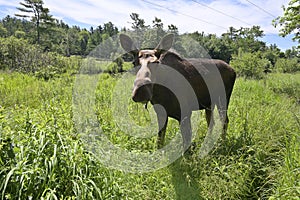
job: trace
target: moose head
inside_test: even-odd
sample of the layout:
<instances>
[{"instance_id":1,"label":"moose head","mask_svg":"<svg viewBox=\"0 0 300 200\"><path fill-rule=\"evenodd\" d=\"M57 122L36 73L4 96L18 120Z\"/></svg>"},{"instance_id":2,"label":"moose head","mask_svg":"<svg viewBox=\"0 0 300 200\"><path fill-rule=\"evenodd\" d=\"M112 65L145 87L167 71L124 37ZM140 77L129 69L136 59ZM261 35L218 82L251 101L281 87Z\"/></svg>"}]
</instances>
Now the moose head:
<instances>
[{"instance_id":1,"label":"moose head","mask_svg":"<svg viewBox=\"0 0 300 200\"><path fill-rule=\"evenodd\" d=\"M133 64L134 62L135 67L139 68L135 79L134 84L132 95L133 101L137 102L146 103L152 99L153 93L153 83L155 82L155 78L154 74L156 69L159 65L161 56L170 49L173 43L174 38L174 34L168 34L163 37L155 49L148 49L140 50L136 47L132 39L128 36L124 34L120 34L120 39L121 45L123 49L133 55L134 59Z\"/></svg>"}]
</instances>

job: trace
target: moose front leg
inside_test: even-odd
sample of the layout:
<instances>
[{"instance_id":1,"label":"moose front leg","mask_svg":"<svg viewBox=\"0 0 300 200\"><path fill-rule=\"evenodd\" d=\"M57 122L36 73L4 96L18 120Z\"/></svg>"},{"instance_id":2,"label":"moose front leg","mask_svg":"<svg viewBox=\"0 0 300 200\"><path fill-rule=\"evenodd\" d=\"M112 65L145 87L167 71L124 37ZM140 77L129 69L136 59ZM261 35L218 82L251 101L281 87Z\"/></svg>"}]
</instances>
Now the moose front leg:
<instances>
[{"instance_id":1,"label":"moose front leg","mask_svg":"<svg viewBox=\"0 0 300 200\"><path fill-rule=\"evenodd\" d=\"M184 153L191 145L192 136L191 121L191 116L189 115L187 116L181 120L180 125L181 132L183 141L183 145Z\"/></svg>"},{"instance_id":2,"label":"moose front leg","mask_svg":"<svg viewBox=\"0 0 300 200\"><path fill-rule=\"evenodd\" d=\"M163 106L159 105L160 104L156 104L154 105L153 106L155 111L157 115L158 125L159 130L158 134L157 143L157 148L159 149L163 147L164 145L165 135L168 122L168 117L166 112Z\"/></svg>"},{"instance_id":3,"label":"moose front leg","mask_svg":"<svg viewBox=\"0 0 300 200\"><path fill-rule=\"evenodd\" d=\"M159 149L163 147L164 145L165 135L168 121L168 117L164 118L163 116L158 116L158 121L159 129L157 141L157 148Z\"/></svg>"}]
</instances>

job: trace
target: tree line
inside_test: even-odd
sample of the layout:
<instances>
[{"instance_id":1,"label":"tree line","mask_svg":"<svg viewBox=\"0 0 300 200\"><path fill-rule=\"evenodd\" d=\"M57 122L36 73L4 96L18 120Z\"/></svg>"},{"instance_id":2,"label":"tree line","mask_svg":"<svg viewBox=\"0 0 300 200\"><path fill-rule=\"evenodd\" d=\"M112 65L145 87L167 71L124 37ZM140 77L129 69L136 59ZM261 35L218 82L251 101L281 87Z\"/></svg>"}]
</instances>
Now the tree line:
<instances>
[{"instance_id":1,"label":"tree line","mask_svg":"<svg viewBox=\"0 0 300 200\"><path fill-rule=\"evenodd\" d=\"M20 71L34 72L43 68L44 63L38 63L36 56L47 57L48 62L48 66L58 65L57 58L74 56L87 57L100 43L107 43L107 48L111 48L111 52L116 51L116 41L109 39L121 32L132 32L137 33L134 39L139 42L141 47L154 47L158 39L167 33L174 33L177 39L174 45L175 49L180 51L180 53L187 57L199 57L199 49L193 47L194 43L189 42L192 39L202 46L212 58L221 59L237 67L238 71L245 76L261 77L262 72L268 72L275 70L285 72L292 72L300 70L299 61L299 49L294 47L283 52L274 44L268 46L266 43L260 40L264 36L264 32L259 26L255 26L248 28L241 27L239 28L229 27L227 31L220 36L213 34L209 34L199 31L191 33L179 34L178 28L173 24L165 26L161 19L155 17L150 25L146 24L144 19L140 18L139 14L135 13L130 14L131 20L131 29L125 28L119 29L111 21L98 26L88 29L77 26L71 26L60 20L55 19L50 13L49 9L44 7L44 2L41 0L24 0L17 8L23 14L17 14L14 16L7 16L0 20L0 59L0 69L8 68L11 69L27 69ZM248 70L238 69L242 66L247 66ZM108 51L107 58L114 57ZM260 75L255 75L255 73L257 67ZM146 38L146 42L141 42Z\"/></svg>"}]
</instances>

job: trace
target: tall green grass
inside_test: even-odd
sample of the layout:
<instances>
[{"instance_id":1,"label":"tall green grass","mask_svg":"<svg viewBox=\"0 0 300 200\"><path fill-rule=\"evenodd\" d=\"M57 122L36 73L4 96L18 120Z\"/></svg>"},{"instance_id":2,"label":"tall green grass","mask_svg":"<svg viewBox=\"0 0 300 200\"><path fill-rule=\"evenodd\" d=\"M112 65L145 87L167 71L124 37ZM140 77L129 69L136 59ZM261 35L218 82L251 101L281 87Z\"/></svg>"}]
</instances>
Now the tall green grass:
<instances>
[{"instance_id":1,"label":"tall green grass","mask_svg":"<svg viewBox=\"0 0 300 200\"><path fill-rule=\"evenodd\" d=\"M206 132L206 123L202 112L199 126L194 141L196 145L192 152L177 160L169 166L153 172L132 174L112 169L105 168L93 153L86 151L77 131L74 125L72 106L72 91L74 84L74 77L66 76L46 81L27 75L16 73L2 73L0 75L0 199L270 199L297 199L300 195L300 138L299 134L300 130L299 83L299 75L272 74L264 81L238 79L233 92L229 110L230 122L226 141L219 141L213 150L205 158L199 159L200 147ZM96 105L95 112L103 131L113 143L125 149L135 151L155 151L156 145L156 136L146 139L136 138L121 130L115 121L111 108L114 88L120 76L100 75L99 84L96 91ZM149 114L142 106L130 102L130 117L140 125L149 124ZM174 137L179 128L177 122L172 119L167 131L167 143Z\"/></svg>"},{"instance_id":2,"label":"tall green grass","mask_svg":"<svg viewBox=\"0 0 300 200\"><path fill-rule=\"evenodd\" d=\"M276 93L283 94L287 95L287 97L293 100L297 103L299 104L300 102L300 73L296 73L298 74L273 74L267 78L266 83L269 89L270 89Z\"/></svg>"},{"instance_id":3,"label":"tall green grass","mask_svg":"<svg viewBox=\"0 0 300 200\"><path fill-rule=\"evenodd\" d=\"M27 75L15 73L11 74L2 74L0 78L1 82L0 136L0 199L72 199L76 198L81 199L104 199L113 196L121 197L120 189L114 182L112 178L114 173L101 167L100 163L89 153L85 151L74 128L71 107L73 78L66 77L47 82Z\"/></svg>"}]
</instances>

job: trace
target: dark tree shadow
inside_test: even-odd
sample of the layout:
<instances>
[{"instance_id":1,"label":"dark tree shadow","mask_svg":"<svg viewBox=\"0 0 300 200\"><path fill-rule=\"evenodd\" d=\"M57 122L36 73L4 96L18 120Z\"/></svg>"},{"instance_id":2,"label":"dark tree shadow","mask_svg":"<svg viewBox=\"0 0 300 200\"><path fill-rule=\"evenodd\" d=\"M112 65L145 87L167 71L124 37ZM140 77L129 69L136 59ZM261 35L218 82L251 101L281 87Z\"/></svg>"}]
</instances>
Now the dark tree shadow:
<instances>
[{"instance_id":1,"label":"dark tree shadow","mask_svg":"<svg viewBox=\"0 0 300 200\"><path fill-rule=\"evenodd\" d=\"M172 182L174 186L176 194L176 200L199 200L203 199L200 195L201 190L200 190L198 182L197 184L196 175L198 174L193 174L193 170L191 166L183 159L189 159L188 156L184 158L182 157L177 160L169 166L170 171L172 175Z\"/></svg>"}]
</instances>

